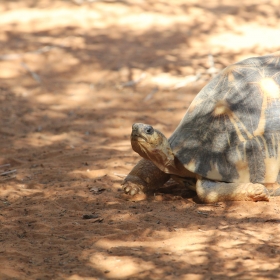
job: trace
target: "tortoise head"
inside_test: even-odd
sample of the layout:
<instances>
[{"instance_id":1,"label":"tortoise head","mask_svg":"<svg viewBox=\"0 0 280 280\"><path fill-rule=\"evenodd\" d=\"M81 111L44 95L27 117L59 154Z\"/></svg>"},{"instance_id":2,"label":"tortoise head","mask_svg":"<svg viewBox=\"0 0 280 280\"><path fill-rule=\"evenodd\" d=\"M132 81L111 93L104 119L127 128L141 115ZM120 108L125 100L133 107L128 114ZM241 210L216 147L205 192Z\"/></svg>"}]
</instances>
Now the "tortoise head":
<instances>
[{"instance_id":1,"label":"tortoise head","mask_svg":"<svg viewBox=\"0 0 280 280\"><path fill-rule=\"evenodd\" d=\"M138 153L142 157L151 161L160 169L164 172L168 173L172 173L172 169L176 168L174 162L174 156L169 143L166 137L159 131L153 128L151 125L139 123L132 124L131 143L132 147L134 151Z\"/></svg>"}]
</instances>

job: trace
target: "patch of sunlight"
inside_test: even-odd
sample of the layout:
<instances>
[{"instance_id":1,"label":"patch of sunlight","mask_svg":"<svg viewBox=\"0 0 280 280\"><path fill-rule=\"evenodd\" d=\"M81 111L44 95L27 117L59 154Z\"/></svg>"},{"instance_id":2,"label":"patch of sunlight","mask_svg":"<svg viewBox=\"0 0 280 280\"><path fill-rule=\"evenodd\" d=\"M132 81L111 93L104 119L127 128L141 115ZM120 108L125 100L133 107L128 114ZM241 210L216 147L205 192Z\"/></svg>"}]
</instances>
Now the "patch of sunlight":
<instances>
[{"instance_id":1,"label":"patch of sunlight","mask_svg":"<svg viewBox=\"0 0 280 280\"><path fill-rule=\"evenodd\" d=\"M108 171L106 169L102 169L92 170L88 169L84 171L80 170L76 170L70 173L71 174L76 175L80 175L82 177L90 178L92 179L102 177L106 175L107 175Z\"/></svg>"},{"instance_id":2,"label":"patch of sunlight","mask_svg":"<svg viewBox=\"0 0 280 280\"><path fill-rule=\"evenodd\" d=\"M124 131L122 126L115 128L108 128L103 131L105 132L110 136L118 138L122 138L123 136ZM129 142L128 143L131 141L129 140L128 140Z\"/></svg>"},{"instance_id":3,"label":"patch of sunlight","mask_svg":"<svg viewBox=\"0 0 280 280\"><path fill-rule=\"evenodd\" d=\"M117 279L129 277L135 275L144 271L155 269L155 265L151 262L146 262L140 259L126 256L105 256L99 253L95 253L90 257L90 261L92 266L99 270L107 271L106 278L113 278Z\"/></svg>"},{"instance_id":4,"label":"patch of sunlight","mask_svg":"<svg viewBox=\"0 0 280 280\"><path fill-rule=\"evenodd\" d=\"M50 92L50 93L41 94L35 97L34 97L37 102L48 104L62 103L69 102L73 101L76 105L78 101L79 102L91 101L95 98L93 96L89 94L89 86L85 85L75 85L77 86L72 85L74 86L69 86L63 91L67 94L60 95L56 95Z\"/></svg>"},{"instance_id":5,"label":"patch of sunlight","mask_svg":"<svg viewBox=\"0 0 280 280\"><path fill-rule=\"evenodd\" d=\"M27 196L31 196L29 195L36 196L43 196L44 194L41 190L35 189L26 189L26 186L23 184L14 185L6 184L5 187L0 190L0 197L3 198L9 199L10 201L15 200L20 197Z\"/></svg>"},{"instance_id":6,"label":"patch of sunlight","mask_svg":"<svg viewBox=\"0 0 280 280\"><path fill-rule=\"evenodd\" d=\"M74 8L64 8L50 9L46 10L33 8L31 9L22 9L7 11L0 13L0 25L2 26L12 25L14 30L23 30L27 27L33 30L44 30L48 29L72 26L78 26L86 29L97 28L106 28L110 25L125 27L129 26L130 28L138 30L148 29L155 26L160 28L182 23L190 23L193 19L184 13L180 15L176 14L167 16L163 13L147 12L137 9L133 11L127 7L114 5L104 5L99 7L99 9L87 9L86 7Z\"/></svg>"},{"instance_id":7,"label":"patch of sunlight","mask_svg":"<svg viewBox=\"0 0 280 280\"><path fill-rule=\"evenodd\" d=\"M45 10L33 8L31 9L22 9L7 11L0 13L0 24L2 27L6 25L15 24L19 25L13 27L17 30L23 30L27 27L32 27L33 30L42 30L46 29L64 27L77 25L88 29L92 22L94 26L98 25L101 27L106 25L107 23L102 24L102 14L94 10L90 10L83 8L67 9L53 9Z\"/></svg>"},{"instance_id":8,"label":"patch of sunlight","mask_svg":"<svg viewBox=\"0 0 280 280\"><path fill-rule=\"evenodd\" d=\"M18 76L22 71L22 69L19 64L17 64L5 61L1 61L0 66L0 78L14 78Z\"/></svg>"},{"instance_id":9,"label":"patch of sunlight","mask_svg":"<svg viewBox=\"0 0 280 280\"><path fill-rule=\"evenodd\" d=\"M176 233L172 232L172 235L168 232L164 233L165 232L160 232L161 237L157 241L153 240L152 242L147 241L145 242L140 242L134 241L136 242L122 241L115 241L104 238L97 241L96 244L98 246L105 249L109 249L113 247L118 247L122 246L129 247L145 246L151 248L157 249L161 248L166 251L175 252L182 250L191 250L193 246L197 250L205 250L205 244L207 243L208 237L205 233L198 232L194 232L188 231L189 236L186 240L186 232L182 231L184 232Z\"/></svg>"},{"instance_id":10,"label":"patch of sunlight","mask_svg":"<svg viewBox=\"0 0 280 280\"><path fill-rule=\"evenodd\" d=\"M140 14L130 14L119 18L119 24L124 26L128 26L129 24L132 28L136 27L137 30L142 29L148 29L152 27L158 27L162 28L164 27L173 26L176 24L185 23L189 23L190 19L188 16L184 15L172 15L166 16L165 14L147 13L143 12Z\"/></svg>"},{"instance_id":11,"label":"patch of sunlight","mask_svg":"<svg viewBox=\"0 0 280 280\"><path fill-rule=\"evenodd\" d=\"M85 84L79 84L75 85L72 85L68 87L67 87L66 91L67 95L67 99L71 101L79 102L86 101L93 101L94 96L90 94L90 89L89 85Z\"/></svg>"},{"instance_id":12,"label":"patch of sunlight","mask_svg":"<svg viewBox=\"0 0 280 280\"><path fill-rule=\"evenodd\" d=\"M254 24L250 24L246 25L237 26L233 31L216 35L211 36L209 42L214 48L221 47L225 48L229 50L233 50L237 51L241 49L256 47L257 46L263 48L275 48L280 47L280 28L274 28L266 26L262 26Z\"/></svg>"},{"instance_id":13,"label":"patch of sunlight","mask_svg":"<svg viewBox=\"0 0 280 280\"><path fill-rule=\"evenodd\" d=\"M113 148L115 148L119 150L119 151L128 152L130 153L131 151L131 146L130 142L131 143L129 138L126 138L128 139L122 141L120 140L116 142L111 144L110 146ZM126 134L130 135L131 131L131 129L126 129L123 128L122 127L121 132L124 136ZM120 130L119 133L120 135Z\"/></svg>"},{"instance_id":14,"label":"patch of sunlight","mask_svg":"<svg viewBox=\"0 0 280 280\"><path fill-rule=\"evenodd\" d=\"M92 277L80 276L76 274L74 274L67 278L65 276L61 277L64 279L73 280L96 280L101 279L103 278L96 277Z\"/></svg>"},{"instance_id":15,"label":"patch of sunlight","mask_svg":"<svg viewBox=\"0 0 280 280\"><path fill-rule=\"evenodd\" d=\"M193 76L184 77L176 76L173 75L169 73L163 73L152 76L150 79L150 82L160 88L172 88L174 89L179 88L196 81L197 79L197 77L193 75Z\"/></svg>"},{"instance_id":16,"label":"patch of sunlight","mask_svg":"<svg viewBox=\"0 0 280 280\"><path fill-rule=\"evenodd\" d=\"M48 145L51 145L56 142L61 142L61 143L69 145L69 148L74 149L75 147L80 145L82 140L81 141L80 135L77 135L77 133L71 132L67 133L63 133L56 135L45 133L41 133L36 132L32 133L29 133L23 140L19 139L15 141L14 145L22 146L22 142L23 142L28 145L30 145L36 147L44 147Z\"/></svg>"},{"instance_id":17,"label":"patch of sunlight","mask_svg":"<svg viewBox=\"0 0 280 280\"><path fill-rule=\"evenodd\" d=\"M41 94L37 96L32 97L37 101L37 102L47 104L51 104L61 102L61 96L58 96L52 93L47 93L45 94Z\"/></svg>"}]
</instances>

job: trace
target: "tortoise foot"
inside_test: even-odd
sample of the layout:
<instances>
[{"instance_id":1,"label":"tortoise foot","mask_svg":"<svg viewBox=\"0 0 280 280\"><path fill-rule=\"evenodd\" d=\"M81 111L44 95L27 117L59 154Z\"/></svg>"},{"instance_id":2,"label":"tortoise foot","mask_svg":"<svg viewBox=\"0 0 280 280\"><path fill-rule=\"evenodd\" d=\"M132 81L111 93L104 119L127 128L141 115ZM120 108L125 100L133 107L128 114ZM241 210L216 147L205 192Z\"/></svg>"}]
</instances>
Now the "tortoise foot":
<instances>
[{"instance_id":1,"label":"tortoise foot","mask_svg":"<svg viewBox=\"0 0 280 280\"><path fill-rule=\"evenodd\" d=\"M264 185L260 184L248 183L233 183L217 182L205 179L201 180L198 180L196 187L197 187L197 193L199 198L203 201L207 203L212 203L220 201L269 201L269 193L267 189Z\"/></svg>"},{"instance_id":2,"label":"tortoise foot","mask_svg":"<svg viewBox=\"0 0 280 280\"><path fill-rule=\"evenodd\" d=\"M121 185L124 192L125 193L133 196L137 194L142 194L144 193L145 183L139 178L135 176L128 175L124 180Z\"/></svg>"},{"instance_id":3,"label":"tortoise foot","mask_svg":"<svg viewBox=\"0 0 280 280\"><path fill-rule=\"evenodd\" d=\"M269 196L270 196L268 191L265 186L261 184L257 184L249 183L246 190L247 198L248 196L249 200L256 201L269 201Z\"/></svg>"}]
</instances>

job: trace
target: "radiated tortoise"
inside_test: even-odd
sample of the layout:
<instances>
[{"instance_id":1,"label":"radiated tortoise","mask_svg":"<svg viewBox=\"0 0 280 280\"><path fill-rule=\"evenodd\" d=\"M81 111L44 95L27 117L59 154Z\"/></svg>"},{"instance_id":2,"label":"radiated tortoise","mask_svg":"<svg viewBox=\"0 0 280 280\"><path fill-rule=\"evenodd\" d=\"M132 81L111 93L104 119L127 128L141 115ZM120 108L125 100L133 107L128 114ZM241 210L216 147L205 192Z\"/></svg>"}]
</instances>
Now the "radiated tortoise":
<instances>
[{"instance_id":1,"label":"radiated tortoise","mask_svg":"<svg viewBox=\"0 0 280 280\"><path fill-rule=\"evenodd\" d=\"M272 54L247 59L229 66L214 78L200 91L191 104L182 120L168 140L161 132L147 124L137 123L132 125L131 142L133 150L143 157L122 182L124 192L132 195L142 192L154 191L163 185L171 177L182 184L196 190L199 198L207 203L229 200L263 200L268 201L271 195L280 195L280 172L280 127L280 52Z\"/></svg>"}]
</instances>

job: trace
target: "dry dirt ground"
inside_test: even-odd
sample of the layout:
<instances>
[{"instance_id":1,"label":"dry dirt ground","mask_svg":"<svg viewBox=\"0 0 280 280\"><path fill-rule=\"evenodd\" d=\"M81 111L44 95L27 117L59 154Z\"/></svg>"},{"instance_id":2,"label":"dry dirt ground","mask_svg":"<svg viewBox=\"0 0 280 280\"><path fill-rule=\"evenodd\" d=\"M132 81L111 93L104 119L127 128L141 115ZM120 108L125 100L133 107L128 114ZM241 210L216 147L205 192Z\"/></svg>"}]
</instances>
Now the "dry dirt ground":
<instances>
[{"instance_id":1,"label":"dry dirt ground","mask_svg":"<svg viewBox=\"0 0 280 280\"><path fill-rule=\"evenodd\" d=\"M139 160L139 156L132 151L129 139L132 122L150 123L169 136L177 125L197 92L222 68L245 57L277 51L280 47L279 1L249 1L211 0L174 1L164 0L90 1L10 0L0 2L0 140L0 161L2 173L8 171L12 172L0 177L0 279L192 279L280 279L280 198L273 198L268 202L230 202L207 205L198 202L195 195L171 183L151 197L135 199L122 194L120 184L123 178Z\"/></svg>"}]
</instances>

